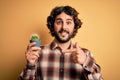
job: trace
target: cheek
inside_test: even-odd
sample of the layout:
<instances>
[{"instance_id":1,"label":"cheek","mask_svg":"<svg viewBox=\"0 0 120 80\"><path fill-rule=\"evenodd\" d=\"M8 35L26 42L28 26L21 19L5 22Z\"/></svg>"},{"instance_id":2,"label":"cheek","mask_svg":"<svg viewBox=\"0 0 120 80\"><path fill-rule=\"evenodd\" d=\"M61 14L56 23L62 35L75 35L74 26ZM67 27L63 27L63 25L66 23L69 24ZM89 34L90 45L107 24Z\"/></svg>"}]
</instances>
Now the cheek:
<instances>
[{"instance_id":1,"label":"cheek","mask_svg":"<svg viewBox=\"0 0 120 80\"><path fill-rule=\"evenodd\" d=\"M54 31L57 32L57 28L55 24L54 25Z\"/></svg>"},{"instance_id":2,"label":"cheek","mask_svg":"<svg viewBox=\"0 0 120 80\"><path fill-rule=\"evenodd\" d=\"M54 25L54 31L59 32L60 29L61 31L61 26L58 26Z\"/></svg>"},{"instance_id":3,"label":"cheek","mask_svg":"<svg viewBox=\"0 0 120 80\"><path fill-rule=\"evenodd\" d=\"M74 29L74 27L70 27L72 28L69 28L70 33L72 33Z\"/></svg>"},{"instance_id":4,"label":"cheek","mask_svg":"<svg viewBox=\"0 0 120 80\"><path fill-rule=\"evenodd\" d=\"M59 32L60 28L55 26L54 29L55 32Z\"/></svg>"}]
</instances>

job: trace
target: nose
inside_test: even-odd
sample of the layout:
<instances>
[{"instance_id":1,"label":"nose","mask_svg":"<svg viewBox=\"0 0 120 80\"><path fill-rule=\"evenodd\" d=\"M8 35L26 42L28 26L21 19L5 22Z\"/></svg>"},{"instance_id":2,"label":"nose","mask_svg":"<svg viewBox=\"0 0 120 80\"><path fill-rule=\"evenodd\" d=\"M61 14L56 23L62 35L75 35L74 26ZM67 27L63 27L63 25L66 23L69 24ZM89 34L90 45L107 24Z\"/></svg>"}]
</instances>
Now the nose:
<instances>
[{"instance_id":1,"label":"nose","mask_svg":"<svg viewBox=\"0 0 120 80\"><path fill-rule=\"evenodd\" d=\"M62 27L64 30L65 28L66 30L67 26L65 22L63 22Z\"/></svg>"}]
</instances>

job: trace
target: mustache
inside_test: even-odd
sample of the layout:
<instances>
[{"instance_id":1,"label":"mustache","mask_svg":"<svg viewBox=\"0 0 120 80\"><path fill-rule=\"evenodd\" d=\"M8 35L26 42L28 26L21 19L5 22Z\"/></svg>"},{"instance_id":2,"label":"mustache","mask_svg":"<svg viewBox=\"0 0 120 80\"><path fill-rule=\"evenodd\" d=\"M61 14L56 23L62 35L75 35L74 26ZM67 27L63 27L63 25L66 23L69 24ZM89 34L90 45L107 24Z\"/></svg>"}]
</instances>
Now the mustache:
<instances>
[{"instance_id":1,"label":"mustache","mask_svg":"<svg viewBox=\"0 0 120 80\"><path fill-rule=\"evenodd\" d=\"M63 29L62 29L58 32L60 33L65 32L69 34L69 32L67 30Z\"/></svg>"}]
</instances>

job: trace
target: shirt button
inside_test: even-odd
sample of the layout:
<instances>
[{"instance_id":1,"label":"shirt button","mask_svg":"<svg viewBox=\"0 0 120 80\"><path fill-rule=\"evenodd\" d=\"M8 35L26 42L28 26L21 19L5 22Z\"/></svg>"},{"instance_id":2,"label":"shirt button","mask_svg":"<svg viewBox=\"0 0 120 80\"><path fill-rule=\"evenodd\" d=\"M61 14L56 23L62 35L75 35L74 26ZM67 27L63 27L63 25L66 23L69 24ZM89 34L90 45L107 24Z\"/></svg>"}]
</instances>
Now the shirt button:
<instances>
[{"instance_id":1,"label":"shirt button","mask_svg":"<svg viewBox=\"0 0 120 80\"><path fill-rule=\"evenodd\" d=\"M63 69L60 69L60 72L63 72Z\"/></svg>"}]
</instances>

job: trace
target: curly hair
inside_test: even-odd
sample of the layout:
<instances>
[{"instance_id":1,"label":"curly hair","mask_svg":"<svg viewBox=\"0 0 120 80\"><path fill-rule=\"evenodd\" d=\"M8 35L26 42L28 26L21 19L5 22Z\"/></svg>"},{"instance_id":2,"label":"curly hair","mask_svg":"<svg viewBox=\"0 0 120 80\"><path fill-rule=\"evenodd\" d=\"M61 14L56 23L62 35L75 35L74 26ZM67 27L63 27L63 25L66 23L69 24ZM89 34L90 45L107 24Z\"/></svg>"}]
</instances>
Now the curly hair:
<instances>
[{"instance_id":1,"label":"curly hair","mask_svg":"<svg viewBox=\"0 0 120 80\"><path fill-rule=\"evenodd\" d=\"M50 14L47 18L47 26L50 31L51 35L54 36L55 35L54 30L54 24L56 16L62 13L63 12L64 12L68 15L73 16L74 21L75 25L74 27L73 36L72 36L73 38L76 34L79 28L81 28L82 23L80 19L78 18L78 14L79 14L75 9L70 6L61 6L57 7L53 8L53 9Z\"/></svg>"}]
</instances>

